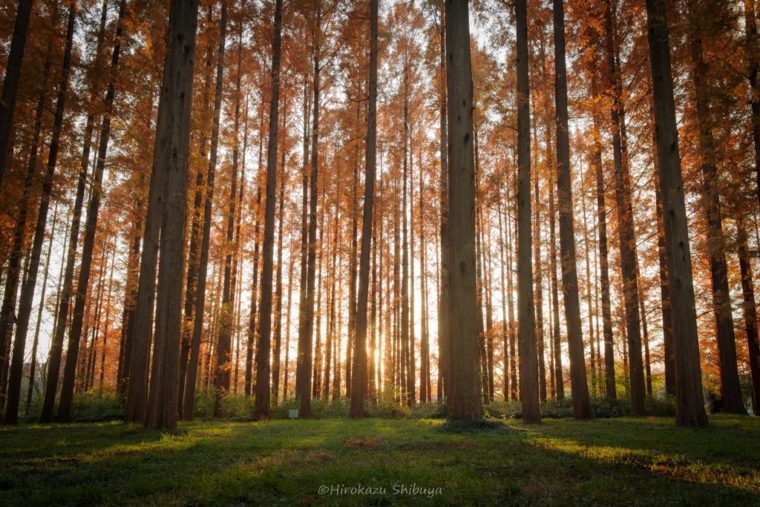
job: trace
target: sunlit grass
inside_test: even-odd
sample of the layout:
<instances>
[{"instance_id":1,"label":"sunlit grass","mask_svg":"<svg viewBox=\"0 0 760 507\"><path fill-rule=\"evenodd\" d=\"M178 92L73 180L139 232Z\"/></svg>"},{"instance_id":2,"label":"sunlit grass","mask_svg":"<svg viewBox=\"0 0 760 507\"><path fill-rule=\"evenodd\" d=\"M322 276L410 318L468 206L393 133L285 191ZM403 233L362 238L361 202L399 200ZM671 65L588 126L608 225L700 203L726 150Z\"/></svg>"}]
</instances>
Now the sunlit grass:
<instances>
[{"instance_id":1,"label":"sunlit grass","mask_svg":"<svg viewBox=\"0 0 760 507\"><path fill-rule=\"evenodd\" d=\"M529 426L511 419L502 426L473 432L438 431L443 420L337 419L254 422L204 422L182 423L175 434L168 434L119 423L90 423L65 426L31 425L0 429L0 505L97 504L187 504L212 505L249 504L420 504L585 504L702 504L747 505L760 504L760 422L755 418L714 416L708 429L676 429L671 418L622 418L590 421L546 420L541 426ZM385 488L385 494L331 496L318 494L321 485ZM394 494L394 484L440 489L440 494Z\"/></svg>"}]
</instances>

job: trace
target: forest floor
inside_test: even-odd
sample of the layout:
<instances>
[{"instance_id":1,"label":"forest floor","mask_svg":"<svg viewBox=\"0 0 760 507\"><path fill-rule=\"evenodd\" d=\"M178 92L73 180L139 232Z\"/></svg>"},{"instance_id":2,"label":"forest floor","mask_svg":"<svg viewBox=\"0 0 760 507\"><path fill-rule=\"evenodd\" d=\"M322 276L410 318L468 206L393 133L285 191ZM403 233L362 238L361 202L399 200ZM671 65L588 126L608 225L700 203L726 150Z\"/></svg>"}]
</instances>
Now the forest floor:
<instances>
[{"instance_id":1,"label":"forest floor","mask_svg":"<svg viewBox=\"0 0 760 507\"><path fill-rule=\"evenodd\" d=\"M27 425L0 428L0 505L103 504L175 505L408 504L444 504L705 505L760 505L760 417L711 416L711 427L698 429L675 428L672 418L621 418L584 421L546 419L540 426L527 426L518 421L509 421L476 431L444 430L443 420L379 419L352 420L336 419L253 422L183 422L174 435L115 422L62 425Z\"/></svg>"}]
</instances>

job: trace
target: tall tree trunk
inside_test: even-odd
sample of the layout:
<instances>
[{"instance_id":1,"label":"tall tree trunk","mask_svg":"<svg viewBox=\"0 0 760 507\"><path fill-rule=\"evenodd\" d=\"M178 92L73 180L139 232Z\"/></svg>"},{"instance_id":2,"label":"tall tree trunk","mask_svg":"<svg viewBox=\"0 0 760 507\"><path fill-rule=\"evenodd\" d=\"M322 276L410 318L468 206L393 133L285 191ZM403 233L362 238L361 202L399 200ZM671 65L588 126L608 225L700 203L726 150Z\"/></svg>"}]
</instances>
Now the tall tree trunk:
<instances>
[{"instance_id":1,"label":"tall tree trunk","mask_svg":"<svg viewBox=\"0 0 760 507\"><path fill-rule=\"evenodd\" d=\"M13 123L17 92L20 79L24 53L27 37L33 2L32 0L19 0L15 19L14 28L9 50L7 63L5 67L6 72L0 97L0 187L2 186L5 170L11 150L11 140L13 133Z\"/></svg>"},{"instance_id":2,"label":"tall tree trunk","mask_svg":"<svg viewBox=\"0 0 760 507\"><path fill-rule=\"evenodd\" d=\"M631 411L633 415L644 415L645 387L641 348L638 281L636 275L636 249L627 154L625 148L625 118L622 100L622 87L620 74L617 62L617 48L615 22L615 0L606 0L605 13L605 34L608 83L612 94L612 107L610 111L614 162L616 209L617 209L625 315L630 363L630 393Z\"/></svg>"},{"instance_id":3,"label":"tall tree trunk","mask_svg":"<svg viewBox=\"0 0 760 507\"><path fill-rule=\"evenodd\" d=\"M268 419L270 415L270 361L273 267L273 249L274 245L277 173L279 96L280 76L280 58L282 15L282 0L276 0L274 18L274 36L272 48L272 64L271 71L272 91L270 101L267 167L266 172L266 199L265 203L262 280L262 288L259 327L259 344L256 357L256 365L257 369L255 419Z\"/></svg>"},{"instance_id":4,"label":"tall tree trunk","mask_svg":"<svg viewBox=\"0 0 760 507\"><path fill-rule=\"evenodd\" d=\"M592 162L594 166L596 181L597 221L601 295L604 343L605 347L604 355L605 363L605 395L607 399L613 401L617 399L614 356L614 342L612 324L610 293L609 268L607 234L607 221L606 194L604 178L604 171L602 157L601 130L601 120L598 111L594 110L593 114L594 134L593 147L594 151ZM598 65L595 58L594 67L591 79L591 93L595 100L599 97L597 78Z\"/></svg>"},{"instance_id":5,"label":"tall tree trunk","mask_svg":"<svg viewBox=\"0 0 760 507\"><path fill-rule=\"evenodd\" d=\"M520 371L520 397L522 404L522 420L527 423L540 423L539 391L535 333L535 323L531 253L532 242L530 185L531 181L530 152L530 97L528 47L528 29L526 0L516 0L517 72L518 166L518 304L519 339Z\"/></svg>"},{"instance_id":6,"label":"tall tree trunk","mask_svg":"<svg viewBox=\"0 0 760 507\"><path fill-rule=\"evenodd\" d=\"M573 413L576 419L589 419L593 416L586 377L586 363L583 348L583 330L581 326L581 312L578 294L578 273L576 263L575 240L575 226L573 220L573 198L572 177L570 165L570 142L568 130L567 91L567 71L565 65L565 21L564 0L554 0L554 47L555 99L557 111L557 199L559 203L559 236L562 259L562 291L565 304L565 320L567 324L567 341L570 354L570 376L573 399Z\"/></svg>"},{"instance_id":7,"label":"tall tree trunk","mask_svg":"<svg viewBox=\"0 0 760 507\"><path fill-rule=\"evenodd\" d=\"M735 339L725 247L725 240L723 235L716 148L712 129L714 128L709 94L708 67L703 54L703 37L700 18L708 15L709 2L698 2L689 0L689 43L693 67L692 77L694 85L694 96L696 108L696 120L699 133L699 152L703 181L702 202L706 216L707 234L706 240L711 276L711 291L720 363L722 410L732 413L747 414L743 404L738 374Z\"/></svg>"},{"instance_id":8,"label":"tall tree trunk","mask_svg":"<svg viewBox=\"0 0 760 507\"><path fill-rule=\"evenodd\" d=\"M196 174L196 187L193 202L193 209L187 265L186 284L184 303L184 310L180 362L178 398L178 416L183 418L187 371L192 345L195 302L198 282L201 240L203 224L204 197L206 182L204 176L204 168L199 163ZM200 118L198 147L200 160L205 162L207 155L207 120L209 109L209 98L211 85L213 44L207 44L204 66ZM212 21L213 5L209 3L207 21L210 26Z\"/></svg>"},{"instance_id":9,"label":"tall tree trunk","mask_svg":"<svg viewBox=\"0 0 760 507\"><path fill-rule=\"evenodd\" d=\"M469 8L467 0L453 0L446 3L446 41L448 66L447 79L448 111L450 135L448 141L448 188L454 190L448 193L449 221L448 261L458 269L448 271L449 354L457 361L450 361L447 388L447 417L452 420L476 420L482 417L480 385L478 381L476 281L475 264L475 187L473 145L473 124L472 115L473 99L470 51Z\"/></svg>"},{"instance_id":10,"label":"tall tree trunk","mask_svg":"<svg viewBox=\"0 0 760 507\"><path fill-rule=\"evenodd\" d=\"M61 421L70 421L78 356L89 283L90 271L102 191L102 184L108 147L110 139L111 117L115 95L115 81L118 70L123 32L123 22L127 1L121 0L119 7L116 35L112 55L109 81L103 106L103 115L98 144L97 160L91 188L90 200L88 204L84 238L82 246L82 256L76 292L74 296L74 306L61 391L58 416Z\"/></svg>"},{"instance_id":11,"label":"tall tree trunk","mask_svg":"<svg viewBox=\"0 0 760 507\"><path fill-rule=\"evenodd\" d=\"M409 135L409 109L408 105L409 93L409 62L404 62L402 83L403 103L403 141L402 184L401 207L401 249L402 253L401 266L401 327L402 369L403 373L401 386L402 400L408 404L410 395L409 354L411 320L410 316L409 285L409 263L408 204L408 171Z\"/></svg>"},{"instance_id":12,"label":"tall tree trunk","mask_svg":"<svg viewBox=\"0 0 760 507\"><path fill-rule=\"evenodd\" d=\"M203 228L201 240L196 289L193 315L192 338L190 346L190 353L184 385L181 417L185 420L192 420L195 397L196 384L205 307L210 237L211 215L212 211L218 148L219 128L223 83L226 30L226 6L223 2L220 23L220 31L215 82L214 115L211 136L210 154L206 177L205 199L203 211ZM207 361L207 369L211 367Z\"/></svg>"},{"instance_id":13,"label":"tall tree trunk","mask_svg":"<svg viewBox=\"0 0 760 507\"><path fill-rule=\"evenodd\" d=\"M47 108L46 103L48 90L46 85L50 74L52 46L54 41L54 34L50 34L48 40L43 67L42 86L39 91L39 95L35 112L33 130L22 194L14 226L13 238L3 290L3 303L0 312L0 408L4 407L10 361L11 344L16 317L15 313L19 284L23 285L21 263L26 237L29 214L32 210L31 196L35 186L43 114Z\"/></svg>"},{"instance_id":14,"label":"tall tree trunk","mask_svg":"<svg viewBox=\"0 0 760 507\"><path fill-rule=\"evenodd\" d=\"M313 103L311 161L311 169L309 181L309 210L307 251L305 297L301 308L299 322L299 336L297 365L296 394L300 401L300 418L311 418L311 380L313 360L312 353L312 344L314 312L317 229L317 218L319 150L320 88L320 51L319 42L315 40L312 50L313 68ZM316 23L317 31L321 31L321 5L317 4Z\"/></svg>"},{"instance_id":15,"label":"tall tree trunk","mask_svg":"<svg viewBox=\"0 0 760 507\"><path fill-rule=\"evenodd\" d=\"M662 198L666 248L668 252L668 269L671 292L671 303L674 335L676 366L676 423L681 426L700 426L708 424L703 398L692 272L687 220L680 161L670 58L670 49L667 19L667 0L646 0L648 35L655 110L655 121L659 159L659 181Z\"/></svg>"},{"instance_id":16,"label":"tall tree trunk","mask_svg":"<svg viewBox=\"0 0 760 507\"><path fill-rule=\"evenodd\" d=\"M448 314L449 302L449 274L448 270L449 262L448 237L449 232L448 164L447 148L448 144L447 98L446 31L446 13L443 0L439 6L440 11L439 32L439 70L440 74L439 95L439 140L440 162L440 227L439 231L440 241L440 278L438 320L439 374L440 393L439 402L448 394L447 381L449 366L449 318Z\"/></svg>"},{"instance_id":17,"label":"tall tree trunk","mask_svg":"<svg viewBox=\"0 0 760 507\"><path fill-rule=\"evenodd\" d=\"M148 375L150 368L151 337L153 326L153 315L155 296L155 284L159 243L160 221L164 205L165 171L157 168L161 156L156 147L153 155L153 165L144 227L137 293L135 303L133 331L131 341L131 350L127 352L129 363L126 368L128 379L126 417L127 422L145 423L148 409ZM160 124L167 121L167 112L159 107L158 120ZM158 148L158 124L156 146ZM165 65L164 79L168 70ZM165 64L168 63L169 53L168 52ZM162 87L162 99L164 91Z\"/></svg>"},{"instance_id":18,"label":"tall tree trunk","mask_svg":"<svg viewBox=\"0 0 760 507\"><path fill-rule=\"evenodd\" d=\"M215 392L214 417L222 417L222 401L230 390L232 363L232 335L234 307L234 280L232 276L234 257L234 234L237 198L237 172L239 133L240 96L241 74L241 58L242 44L238 44L237 81L235 91L234 122L232 143L233 161L231 168L231 187L227 218L225 227L224 264L224 274L222 292L222 303L216 353L216 366L214 382ZM226 8L223 3L223 17ZM242 22L240 28L242 32Z\"/></svg>"},{"instance_id":19,"label":"tall tree trunk","mask_svg":"<svg viewBox=\"0 0 760 507\"><path fill-rule=\"evenodd\" d=\"M153 180L164 182L163 197L165 204L160 211L160 255L156 301L156 315L154 349L150 396L146 423L148 427L171 429L176 428L180 338L182 321L182 269L185 243L184 238L187 202L189 142L193 73L198 7L197 0L184 1L172 0L170 9L168 47L164 67L155 142ZM150 200L148 217L155 213ZM164 177L156 177L163 172Z\"/></svg>"},{"instance_id":20,"label":"tall tree trunk","mask_svg":"<svg viewBox=\"0 0 760 507\"><path fill-rule=\"evenodd\" d=\"M76 15L76 7L72 5L69 9L64 55L58 90L52 135L49 149L47 165L42 187L42 191L28 270L21 292L13 354L11 363L6 405L5 422L9 424L16 424L17 422L26 339L40 260L41 251L44 239L47 217L58 153L68 90L72 48Z\"/></svg>"}]
</instances>

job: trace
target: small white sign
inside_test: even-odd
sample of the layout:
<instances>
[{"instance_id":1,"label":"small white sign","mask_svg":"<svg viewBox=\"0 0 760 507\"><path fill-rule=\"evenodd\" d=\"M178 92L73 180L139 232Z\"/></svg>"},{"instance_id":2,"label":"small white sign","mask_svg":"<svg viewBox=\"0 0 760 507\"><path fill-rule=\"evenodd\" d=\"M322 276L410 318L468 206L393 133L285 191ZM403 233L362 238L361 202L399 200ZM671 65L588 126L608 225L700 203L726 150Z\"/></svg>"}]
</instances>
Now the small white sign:
<instances>
[{"instance_id":1,"label":"small white sign","mask_svg":"<svg viewBox=\"0 0 760 507\"><path fill-rule=\"evenodd\" d=\"M289 409L289 413L288 411L289 417L290 419L294 419L298 418L298 413L299 413L298 409Z\"/></svg>"}]
</instances>

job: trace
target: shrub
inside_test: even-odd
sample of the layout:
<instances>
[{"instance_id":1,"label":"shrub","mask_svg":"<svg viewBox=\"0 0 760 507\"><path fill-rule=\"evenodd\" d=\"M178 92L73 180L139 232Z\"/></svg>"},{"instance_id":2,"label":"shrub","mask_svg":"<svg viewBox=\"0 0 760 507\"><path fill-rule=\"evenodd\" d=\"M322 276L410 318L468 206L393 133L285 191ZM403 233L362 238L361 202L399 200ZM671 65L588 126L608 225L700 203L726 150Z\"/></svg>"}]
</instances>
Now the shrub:
<instances>
[{"instance_id":1,"label":"shrub","mask_svg":"<svg viewBox=\"0 0 760 507\"><path fill-rule=\"evenodd\" d=\"M118 420L124 420L124 410L118 398L114 392L107 392L101 393L97 391L89 391L84 393L76 394L73 400L72 409L72 422L98 422ZM25 419L26 422L35 422L39 421L42 409L42 397L37 397L32 400L29 411Z\"/></svg>"}]
</instances>

